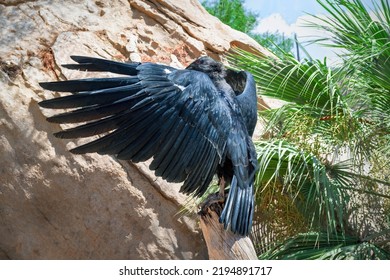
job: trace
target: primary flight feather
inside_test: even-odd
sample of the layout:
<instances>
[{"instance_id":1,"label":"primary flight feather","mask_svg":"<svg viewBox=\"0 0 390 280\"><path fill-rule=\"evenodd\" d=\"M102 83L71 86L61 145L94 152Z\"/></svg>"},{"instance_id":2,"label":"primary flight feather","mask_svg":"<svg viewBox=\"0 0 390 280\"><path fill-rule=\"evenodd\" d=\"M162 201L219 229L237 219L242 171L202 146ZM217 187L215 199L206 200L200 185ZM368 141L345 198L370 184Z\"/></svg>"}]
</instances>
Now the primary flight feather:
<instances>
[{"instance_id":1,"label":"primary flight feather","mask_svg":"<svg viewBox=\"0 0 390 280\"><path fill-rule=\"evenodd\" d=\"M55 136L61 138L80 138L103 134L100 138L70 150L75 154L94 153L115 155L120 159L138 162L153 158L150 167L155 173L170 182L183 182L180 192L198 196L203 195L216 173L219 177L221 190L211 203L217 201L224 201L224 206L219 220L224 226L241 235L249 235L251 228L254 209L253 185L257 162L255 149L251 139L257 120L257 104L255 83L251 74L243 71L226 70L222 64L206 56L200 57L183 70L155 63L123 63L97 58L78 56L71 56L76 63L62 66L70 69L116 73L122 76L110 78L97 78L39 83L43 88L54 91L75 93L70 95L42 101L38 104L44 108L61 109L73 109L47 118L48 122L61 123L85 123L74 127L57 132ZM224 187L230 185L228 195L225 200Z\"/></svg>"}]
</instances>

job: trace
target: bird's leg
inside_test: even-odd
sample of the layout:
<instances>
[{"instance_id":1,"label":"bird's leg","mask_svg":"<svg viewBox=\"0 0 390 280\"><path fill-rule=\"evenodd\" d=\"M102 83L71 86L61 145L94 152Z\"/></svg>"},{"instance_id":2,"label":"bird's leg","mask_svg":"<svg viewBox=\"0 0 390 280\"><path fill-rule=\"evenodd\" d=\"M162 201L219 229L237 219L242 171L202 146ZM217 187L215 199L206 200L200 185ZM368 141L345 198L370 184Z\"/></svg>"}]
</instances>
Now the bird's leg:
<instances>
[{"instance_id":1,"label":"bird's leg","mask_svg":"<svg viewBox=\"0 0 390 280\"><path fill-rule=\"evenodd\" d=\"M224 202L225 196L225 183L226 183L224 178L223 175L220 179L219 186L220 187L219 192L220 202Z\"/></svg>"},{"instance_id":2,"label":"bird's leg","mask_svg":"<svg viewBox=\"0 0 390 280\"><path fill-rule=\"evenodd\" d=\"M219 191L220 192L209 195L207 199L201 204L201 208L199 212L200 215L204 215L207 213L207 209L213 204L216 203L220 203L224 202L225 198L225 183L226 183L223 177L221 177L219 183Z\"/></svg>"}]
</instances>

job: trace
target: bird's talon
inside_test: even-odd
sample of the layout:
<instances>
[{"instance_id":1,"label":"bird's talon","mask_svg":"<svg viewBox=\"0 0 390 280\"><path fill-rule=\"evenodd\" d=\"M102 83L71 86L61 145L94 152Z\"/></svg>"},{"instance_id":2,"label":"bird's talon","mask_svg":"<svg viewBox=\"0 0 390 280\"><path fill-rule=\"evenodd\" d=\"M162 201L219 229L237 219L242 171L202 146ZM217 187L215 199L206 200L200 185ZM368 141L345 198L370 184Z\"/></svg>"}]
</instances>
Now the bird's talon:
<instances>
[{"instance_id":1,"label":"bird's talon","mask_svg":"<svg viewBox=\"0 0 390 280\"><path fill-rule=\"evenodd\" d=\"M222 203L224 202L225 198L225 196L221 197L220 193L215 193L210 195L209 195L207 199L200 205L200 209L198 213L199 215L204 216L208 214L208 209L215 204Z\"/></svg>"}]
</instances>

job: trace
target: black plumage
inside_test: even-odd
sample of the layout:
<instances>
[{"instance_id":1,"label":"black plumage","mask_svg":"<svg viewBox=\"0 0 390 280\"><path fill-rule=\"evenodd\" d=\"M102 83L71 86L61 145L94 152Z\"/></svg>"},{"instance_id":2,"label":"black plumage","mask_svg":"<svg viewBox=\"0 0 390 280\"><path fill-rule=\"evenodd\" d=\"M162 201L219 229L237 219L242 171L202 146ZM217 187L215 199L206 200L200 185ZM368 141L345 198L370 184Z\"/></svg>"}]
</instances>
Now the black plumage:
<instances>
[{"instance_id":1,"label":"black plumage","mask_svg":"<svg viewBox=\"0 0 390 280\"><path fill-rule=\"evenodd\" d=\"M71 56L76 63L62 66L71 69L117 73L122 76L111 78L97 78L41 83L42 88L54 91L71 92L75 94L43 101L38 104L44 108L63 109L73 109L47 118L48 121L58 123L86 123L54 133L57 138L77 138L105 134L101 137L71 150L72 153L80 154L93 152L116 155L120 159L130 160L134 162L144 161L153 157L150 167L159 176L171 182L183 182L181 191L188 194L201 195L205 192L215 174L220 178L221 186L220 197L224 194L223 190L226 183L231 185L219 220L224 226L241 235L248 235L251 229L254 207L253 188L254 176L257 166L256 153L251 139L257 120L257 105L255 84L251 74L243 71L239 72L225 69L222 64L208 57L200 57L183 70L153 63L124 63L95 58L79 56Z\"/></svg>"}]
</instances>

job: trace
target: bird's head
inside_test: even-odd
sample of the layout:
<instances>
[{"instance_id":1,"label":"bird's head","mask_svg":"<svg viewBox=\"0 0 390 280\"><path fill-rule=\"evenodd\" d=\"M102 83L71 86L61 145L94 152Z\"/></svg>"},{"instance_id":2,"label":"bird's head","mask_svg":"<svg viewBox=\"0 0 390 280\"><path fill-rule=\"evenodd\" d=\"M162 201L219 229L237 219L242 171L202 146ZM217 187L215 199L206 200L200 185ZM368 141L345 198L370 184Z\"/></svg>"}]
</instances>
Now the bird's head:
<instances>
[{"instance_id":1,"label":"bird's head","mask_svg":"<svg viewBox=\"0 0 390 280\"><path fill-rule=\"evenodd\" d=\"M202 56L197 59L189 65L186 69L198 71L203 72L210 76L211 77L223 77L225 74L225 69L222 63L218 62L207 56Z\"/></svg>"}]
</instances>

